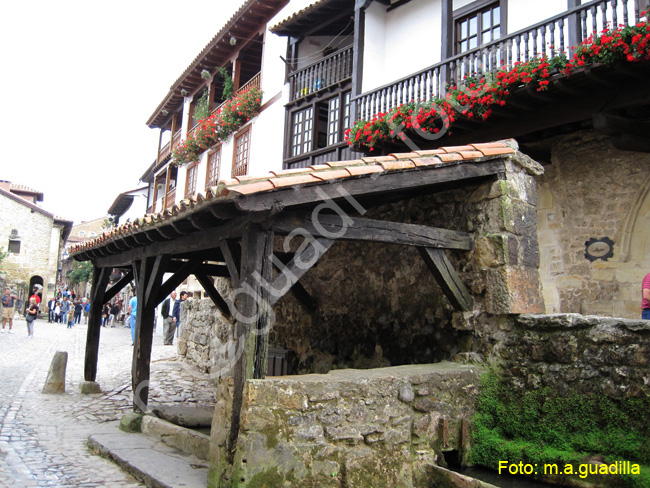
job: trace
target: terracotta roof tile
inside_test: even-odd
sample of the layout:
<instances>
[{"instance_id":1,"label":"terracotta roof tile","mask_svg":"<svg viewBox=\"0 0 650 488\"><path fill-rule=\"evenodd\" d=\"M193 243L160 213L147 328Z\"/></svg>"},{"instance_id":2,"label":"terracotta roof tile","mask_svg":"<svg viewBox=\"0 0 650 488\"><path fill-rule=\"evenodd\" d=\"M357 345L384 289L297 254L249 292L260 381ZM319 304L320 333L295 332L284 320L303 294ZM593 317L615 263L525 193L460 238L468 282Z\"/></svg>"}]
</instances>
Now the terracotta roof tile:
<instances>
[{"instance_id":1,"label":"terracotta roof tile","mask_svg":"<svg viewBox=\"0 0 650 488\"><path fill-rule=\"evenodd\" d=\"M515 150L511 148L484 147L477 147L477 151L478 150L485 156L491 156L498 155L515 153Z\"/></svg>"},{"instance_id":2,"label":"terracotta roof tile","mask_svg":"<svg viewBox=\"0 0 650 488\"><path fill-rule=\"evenodd\" d=\"M470 159L481 158L484 156L482 152L478 151L477 151L472 148L472 150L462 150L457 152L462 156L462 159L468 160Z\"/></svg>"},{"instance_id":3,"label":"terracotta roof tile","mask_svg":"<svg viewBox=\"0 0 650 488\"><path fill-rule=\"evenodd\" d=\"M312 165L308 167L310 170L315 171L327 170L331 167L328 163L324 164Z\"/></svg>"},{"instance_id":4,"label":"terracotta roof tile","mask_svg":"<svg viewBox=\"0 0 650 488\"><path fill-rule=\"evenodd\" d=\"M406 153L392 153L388 156L392 156L397 159L408 159L416 157L420 157L419 156L416 152L410 152Z\"/></svg>"},{"instance_id":5,"label":"terracotta roof tile","mask_svg":"<svg viewBox=\"0 0 650 488\"><path fill-rule=\"evenodd\" d=\"M416 165L412 160L408 159L401 159L403 160L388 162L383 162L379 164L386 170L413 169Z\"/></svg>"},{"instance_id":6,"label":"terracotta roof tile","mask_svg":"<svg viewBox=\"0 0 650 488\"><path fill-rule=\"evenodd\" d=\"M347 168L347 169L352 176L358 176L367 174L378 173L385 171L380 165L364 165L362 166L354 166Z\"/></svg>"},{"instance_id":7,"label":"terracotta roof tile","mask_svg":"<svg viewBox=\"0 0 650 488\"><path fill-rule=\"evenodd\" d=\"M323 181L341 178L346 178L352 175L347 169L334 169L336 170L322 171L312 173L312 176L319 179Z\"/></svg>"},{"instance_id":8,"label":"terracotta roof tile","mask_svg":"<svg viewBox=\"0 0 650 488\"><path fill-rule=\"evenodd\" d=\"M455 153L443 154L439 154L438 157L441 161L445 162L462 160L463 156L461 154L457 153L453 152Z\"/></svg>"},{"instance_id":9,"label":"terracotta roof tile","mask_svg":"<svg viewBox=\"0 0 650 488\"><path fill-rule=\"evenodd\" d=\"M263 181L241 185L235 186L229 189L230 191L242 194L249 194L254 193L271 190L275 188L275 186L268 179Z\"/></svg>"},{"instance_id":10,"label":"terracotta roof tile","mask_svg":"<svg viewBox=\"0 0 650 488\"><path fill-rule=\"evenodd\" d=\"M462 146L450 146L444 147L438 148L448 153L455 152L472 150L476 149L473 146L469 145L466 145Z\"/></svg>"},{"instance_id":11,"label":"terracotta roof tile","mask_svg":"<svg viewBox=\"0 0 650 488\"><path fill-rule=\"evenodd\" d=\"M332 168L343 167L349 167L349 166L365 164L363 160L358 159L356 160L350 160L334 162L326 162L325 164Z\"/></svg>"},{"instance_id":12,"label":"terracotta roof tile","mask_svg":"<svg viewBox=\"0 0 650 488\"><path fill-rule=\"evenodd\" d=\"M413 161L416 166L427 166L431 165L440 164L443 162L440 157L433 156L431 157L423 157L414 159Z\"/></svg>"},{"instance_id":13,"label":"terracotta roof tile","mask_svg":"<svg viewBox=\"0 0 650 488\"><path fill-rule=\"evenodd\" d=\"M289 186L299 185L304 184L318 182L319 180L311 174L307 173L293 176L289 176L280 178L271 178L269 181L273 184L275 188L279 188Z\"/></svg>"},{"instance_id":14,"label":"terracotta roof tile","mask_svg":"<svg viewBox=\"0 0 650 488\"><path fill-rule=\"evenodd\" d=\"M367 157L361 159L364 163L369 164L378 163L386 161L393 161L397 159L394 156L390 155L389 156Z\"/></svg>"},{"instance_id":15,"label":"terracotta roof tile","mask_svg":"<svg viewBox=\"0 0 650 488\"><path fill-rule=\"evenodd\" d=\"M447 152L446 151L442 149L435 149L431 150L415 151L413 152L415 153L421 157L424 157L432 155L437 155L443 153Z\"/></svg>"},{"instance_id":16,"label":"terracotta roof tile","mask_svg":"<svg viewBox=\"0 0 650 488\"><path fill-rule=\"evenodd\" d=\"M294 169L290 169L275 171L270 171L270 175L271 174L277 177L289 176L292 175L304 173L308 173L311 171L307 168L296 168Z\"/></svg>"}]
</instances>

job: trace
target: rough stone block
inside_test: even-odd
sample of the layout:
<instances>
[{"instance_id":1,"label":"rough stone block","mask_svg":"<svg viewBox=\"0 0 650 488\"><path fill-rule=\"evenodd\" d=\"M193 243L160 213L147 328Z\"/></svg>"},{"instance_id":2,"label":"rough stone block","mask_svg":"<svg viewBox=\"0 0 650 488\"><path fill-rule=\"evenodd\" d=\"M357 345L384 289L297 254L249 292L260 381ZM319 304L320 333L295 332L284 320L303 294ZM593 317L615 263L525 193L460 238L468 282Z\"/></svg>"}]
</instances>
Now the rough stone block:
<instances>
[{"instance_id":1,"label":"rough stone block","mask_svg":"<svg viewBox=\"0 0 650 488\"><path fill-rule=\"evenodd\" d=\"M486 312L493 314L534 313L543 313L545 309L539 281L538 270L531 268L506 266L502 268L488 270L486 300Z\"/></svg>"},{"instance_id":2,"label":"rough stone block","mask_svg":"<svg viewBox=\"0 0 650 488\"><path fill-rule=\"evenodd\" d=\"M57 351L54 356L49 369L45 384L42 390L42 393L50 394L65 393L65 379L68 355L68 353L63 351Z\"/></svg>"},{"instance_id":3,"label":"rough stone block","mask_svg":"<svg viewBox=\"0 0 650 488\"><path fill-rule=\"evenodd\" d=\"M83 394L95 394L100 393L102 392L100 386L97 382L91 381L81 381L80 384L80 392Z\"/></svg>"},{"instance_id":4,"label":"rough stone block","mask_svg":"<svg viewBox=\"0 0 650 488\"><path fill-rule=\"evenodd\" d=\"M140 432L141 430L142 419L143 415L133 412L126 412L120 421L119 429L126 432Z\"/></svg>"}]
</instances>

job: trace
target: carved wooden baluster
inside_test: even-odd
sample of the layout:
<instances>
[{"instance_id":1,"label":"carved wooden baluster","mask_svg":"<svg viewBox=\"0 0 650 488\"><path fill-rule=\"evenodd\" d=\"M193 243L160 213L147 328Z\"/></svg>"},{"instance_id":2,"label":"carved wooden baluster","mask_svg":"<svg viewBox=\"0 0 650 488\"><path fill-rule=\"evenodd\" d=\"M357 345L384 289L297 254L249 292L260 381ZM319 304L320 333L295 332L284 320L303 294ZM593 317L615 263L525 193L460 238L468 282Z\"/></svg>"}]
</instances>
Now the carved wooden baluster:
<instances>
[{"instance_id":1,"label":"carved wooden baluster","mask_svg":"<svg viewBox=\"0 0 650 488\"><path fill-rule=\"evenodd\" d=\"M622 6L623 20L623 24L627 26L628 25L628 0L622 0Z\"/></svg>"},{"instance_id":2,"label":"carved wooden baluster","mask_svg":"<svg viewBox=\"0 0 650 488\"><path fill-rule=\"evenodd\" d=\"M615 28L618 26L617 7L617 1L615 0L611 0L612 14L612 27Z\"/></svg>"}]
</instances>

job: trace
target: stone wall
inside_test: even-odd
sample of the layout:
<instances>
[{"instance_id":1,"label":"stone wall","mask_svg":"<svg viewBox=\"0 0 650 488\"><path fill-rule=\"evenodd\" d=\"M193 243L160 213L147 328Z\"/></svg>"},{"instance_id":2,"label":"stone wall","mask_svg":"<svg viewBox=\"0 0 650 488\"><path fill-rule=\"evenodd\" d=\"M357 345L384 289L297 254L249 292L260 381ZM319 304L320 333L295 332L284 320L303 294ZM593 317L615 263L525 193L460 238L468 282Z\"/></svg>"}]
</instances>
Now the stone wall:
<instances>
[{"instance_id":1,"label":"stone wall","mask_svg":"<svg viewBox=\"0 0 650 488\"><path fill-rule=\"evenodd\" d=\"M545 174L537 178L539 198L538 209L538 234L541 259L540 271L547 313L560 312L603 315L615 317L640 318L641 293L640 282L650 268L650 154L616 150L607 137L588 131L582 131L543 142L551 148L551 164L545 166ZM592 238L608 237L614 242L613 257L607 260L588 261L585 257L585 242Z\"/></svg>"},{"instance_id":2,"label":"stone wall","mask_svg":"<svg viewBox=\"0 0 650 488\"><path fill-rule=\"evenodd\" d=\"M48 291L48 283L54 284L56 279L59 244L60 228L55 226L52 218L4 196L0 196L0 201L4 215L0 221L0 249L7 251L8 239L12 229L16 229L20 238L20 254L9 254L2 262L3 271L6 275L6 284L17 292L22 298L22 291L27 292L31 278L36 275L42 277L45 289L44 299Z\"/></svg>"},{"instance_id":3,"label":"stone wall","mask_svg":"<svg viewBox=\"0 0 650 488\"><path fill-rule=\"evenodd\" d=\"M424 479L427 465L444 464L443 451L462 449L462 421L472 417L478 393L478 381L482 371L480 367L445 362L432 365L403 366L370 370L335 370L325 375L308 375L248 381L245 389L240 430L233 468L233 486L279 486L332 487L352 486L358 488L381 486L397 486L404 488L427 485Z\"/></svg>"},{"instance_id":4,"label":"stone wall","mask_svg":"<svg viewBox=\"0 0 650 488\"><path fill-rule=\"evenodd\" d=\"M544 386L552 387L560 396L572 392L589 395L605 395L612 398L619 398L626 395L637 396L650 393L650 321L621 319L573 314L556 314L552 315L523 315L510 318L503 340L493 351L493 357L500 362L502 374L515 388L534 389Z\"/></svg>"}]
</instances>

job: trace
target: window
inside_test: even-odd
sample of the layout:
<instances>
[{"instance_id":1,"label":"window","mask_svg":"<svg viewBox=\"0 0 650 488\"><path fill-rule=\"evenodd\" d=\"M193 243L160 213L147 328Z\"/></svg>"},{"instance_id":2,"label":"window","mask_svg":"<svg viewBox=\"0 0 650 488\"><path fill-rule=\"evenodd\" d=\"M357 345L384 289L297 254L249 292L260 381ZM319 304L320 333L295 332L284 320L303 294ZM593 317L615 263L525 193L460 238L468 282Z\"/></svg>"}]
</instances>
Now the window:
<instances>
[{"instance_id":1,"label":"window","mask_svg":"<svg viewBox=\"0 0 650 488\"><path fill-rule=\"evenodd\" d=\"M313 122L313 107L308 108L294 113L292 117L292 128L291 151L291 156L296 156L308 152L312 150L312 136Z\"/></svg>"},{"instance_id":2,"label":"window","mask_svg":"<svg viewBox=\"0 0 650 488\"><path fill-rule=\"evenodd\" d=\"M90 237L96 237L96 233L93 231L92 230L89 234Z\"/></svg>"},{"instance_id":3,"label":"window","mask_svg":"<svg viewBox=\"0 0 650 488\"><path fill-rule=\"evenodd\" d=\"M79 231L79 235L80 237L84 237L86 233L84 232L86 231L83 230Z\"/></svg>"},{"instance_id":4,"label":"window","mask_svg":"<svg viewBox=\"0 0 650 488\"><path fill-rule=\"evenodd\" d=\"M303 109L293 112L291 116L291 137L288 157L290 158L343 142L343 132L350 124L350 107L351 95L349 91L325 100L320 100Z\"/></svg>"},{"instance_id":5,"label":"window","mask_svg":"<svg viewBox=\"0 0 650 488\"><path fill-rule=\"evenodd\" d=\"M20 247L21 241L17 240L9 240L8 248L8 252L16 254L20 254Z\"/></svg>"},{"instance_id":6,"label":"window","mask_svg":"<svg viewBox=\"0 0 650 488\"><path fill-rule=\"evenodd\" d=\"M232 176L241 176L247 174L250 145L250 125L235 136L235 148L233 161Z\"/></svg>"},{"instance_id":7,"label":"window","mask_svg":"<svg viewBox=\"0 0 650 488\"><path fill-rule=\"evenodd\" d=\"M216 149L212 150L208 155L208 163L206 179L206 189L217 184L220 175L221 153L221 146L219 145Z\"/></svg>"},{"instance_id":8,"label":"window","mask_svg":"<svg viewBox=\"0 0 650 488\"><path fill-rule=\"evenodd\" d=\"M198 162L193 165L189 167L187 171L186 186L185 196L190 196L196 194L196 188L198 168L199 163Z\"/></svg>"},{"instance_id":9,"label":"window","mask_svg":"<svg viewBox=\"0 0 650 488\"><path fill-rule=\"evenodd\" d=\"M460 54L488 43L501 37L501 26L505 24L502 18L503 10L499 2L493 2L478 1L454 12L455 22L455 53Z\"/></svg>"}]
</instances>

